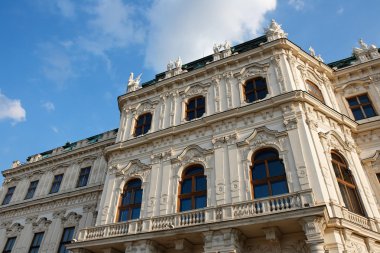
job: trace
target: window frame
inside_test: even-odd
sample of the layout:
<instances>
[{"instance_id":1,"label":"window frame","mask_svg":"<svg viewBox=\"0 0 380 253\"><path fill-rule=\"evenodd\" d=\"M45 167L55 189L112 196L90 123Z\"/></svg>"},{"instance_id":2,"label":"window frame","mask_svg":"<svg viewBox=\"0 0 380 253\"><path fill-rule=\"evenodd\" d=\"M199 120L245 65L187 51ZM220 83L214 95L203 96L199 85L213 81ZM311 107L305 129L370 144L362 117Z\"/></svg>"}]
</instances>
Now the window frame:
<instances>
[{"instance_id":1,"label":"window frame","mask_svg":"<svg viewBox=\"0 0 380 253\"><path fill-rule=\"evenodd\" d=\"M39 183L39 180L33 180L35 181L31 181L30 183L26 194L24 200L31 199L33 198ZM35 186L33 185L35 182Z\"/></svg>"},{"instance_id":2,"label":"window frame","mask_svg":"<svg viewBox=\"0 0 380 253\"><path fill-rule=\"evenodd\" d=\"M16 244L17 237L8 237L7 240L6 244L4 246L2 253L11 253L15 244ZM12 240L13 242L11 246L10 250L6 248L10 246L9 245Z\"/></svg>"},{"instance_id":3,"label":"window frame","mask_svg":"<svg viewBox=\"0 0 380 253\"><path fill-rule=\"evenodd\" d=\"M89 166L81 168L79 174L76 186L76 188L84 187L87 186L89 179L91 171L91 166ZM86 178L85 181L85 183L80 183L82 182L81 178Z\"/></svg>"},{"instance_id":4,"label":"window frame","mask_svg":"<svg viewBox=\"0 0 380 253\"><path fill-rule=\"evenodd\" d=\"M200 118L206 114L206 97L201 95L193 97L192 97L187 100L185 104L185 119L186 121L190 121L195 119ZM198 99L203 99L203 107L202 105L198 106ZM194 101L194 108L190 109L188 105L192 102ZM200 115L198 115L197 111L201 109L203 109L203 113ZM191 118L189 117L189 113L190 113L193 112L194 114L195 115Z\"/></svg>"},{"instance_id":5,"label":"window frame","mask_svg":"<svg viewBox=\"0 0 380 253\"><path fill-rule=\"evenodd\" d=\"M313 82L309 80L306 80L307 88L307 92L311 95L319 100L323 103L325 104L324 96L323 95L322 91L319 87L318 85L317 85Z\"/></svg>"},{"instance_id":6,"label":"window frame","mask_svg":"<svg viewBox=\"0 0 380 253\"><path fill-rule=\"evenodd\" d=\"M196 208L196 204L195 199L196 197L205 196L206 198L206 206L201 208L205 208L207 207L207 177L205 174L204 166L199 164L195 164L189 166L184 169L182 173L181 180L178 185L178 205L177 203L178 208L178 212L183 212L200 209L200 208ZM196 191L196 188L197 178L205 178L206 182L206 189L201 191ZM181 200L184 199L188 199L191 198L191 209L187 210L181 211ZM191 179L191 192L189 193L182 193L182 186L185 180L189 180L187 179ZM197 173L188 175L185 174L190 170L194 168L198 168L198 167L202 168L202 172Z\"/></svg>"},{"instance_id":7,"label":"window frame","mask_svg":"<svg viewBox=\"0 0 380 253\"><path fill-rule=\"evenodd\" d=\"M252 164L250 167L250 177L251 185L252 199L257 199L266 198L270 197L289 193L289 188L286 171L285 165L282 158L280 158L278 150L274 148L262 148L256 151L255 151L251 158ZM270 168L268 165L268 161L281 161L282 167L284 174L276 176L270 176ZM265 171L265 178L259 179L253 179L253 171L254 167L257 163L261 164L264 163ZM278 194L273 194L272 184L276 182L280 182L282 181L286 181L287 192L282 193ZM255 198L255 185L259 186L260 185L268 185L268 195L263 197ZM257 155L268 151L276 153L276 158L275 156L263 159L255 160L255 158Z\"/></svg>"},{"instance_id":8,"label":"window frame","mask_svg":"<svg viewBox=\"0 0 380 253\"><path fill-rule=\"evenodd\" d=\"M34 252L38 253L41 246L42 242L44 238L44 232L37 232L39 233L35 233L33 237L32 241L30 245L28 253L34 253ZM40 239L35 236L39 236L42 235L42 236L39 241L38 239ZM36 239L37 239L37 243L39 244L35 245L34 244ZM37 251L34 250L37 249Z\"/></svg>"},{"instance_id":9,"label":"window frame","mask_svg":"<svg viewBox=\"0 0 380 253\"><path fill-rule=\"evenodd\" d=\"M66 249L65 245L71 243L71 239L72 241L75 235L75 227L65 227L63 231L59 245L57 252L58 253L66 253L70 252ZM66 236L65 232L71 230L72 230L72 238L69 240L65 240L64 242L65 234ZM70 233L69 231L68 233Z\"/></svg>"},{"instance_id":10,"label":"window frame","mask_svg":"<svg viewBox=\"0 0 380 253\"><path fill-rule=\"evenodd\" d=\"M11 201L16 188L16 186L11 186L13 187L9 187L7 190L7 192L3 199L2 204L2 205L6 205L10 203ZM10 191L11 189L11 193Z\"/></svg>"},{"instance_id":11,"label":"window frame","mask_svg":"<svg viewBox=\"0 0 380 253\"><path fill-rule=\"evenodd\" d=\"M268 84L267 83L266 78L265 78L261 76L258 76L251 78L244 81L243 88L244 102L247 103L252 103L256 101L261 100L268 96L269 92ZM265 83L265 88L257 89L256 82L256 80L260 80L259 79L264 81ZM258 92L263 91L261 90L266 90L266 92L265 97L261 98L258 97ZM247 91L247 86L249 82L252 82L252 89ZM252 93L253 93L254 98L251 102L248 98L248 96Z\"/></svg>"},{"instance_id":12,"label":"window frame","mask_svg":"<svg viewBox=\"0 0 380 253\"><path fill-rule=\"evenodd\" d=\"M343 202L348 210L357 214L364 216L366 215L365 210L358 191L354 176L352 174L344 157L338 152L333 150L331 153L331 162L338 185L339 191L342 197ZM352 198L347 188L349 188L353 190L355 194L357 205L359 208L358 213L355 209L353 205ZM350 182L344 179L345 174L343 172L345 169L347 172L346 176L349 176ZM340 177L337 176L337 171L334 165L338 166ZM334 156L336 156L341 160L339 161L334 159ZM341 184L344 188L346 192L342 192ZM347 199L348 203L344 200Z\"/></svg>"},{"instance_id":13,"label":"window frame","mask_svg":"<svg viewBox=\"0 0 380 253\"><path fill-rule=\"evenodd\" d=\"M361 93L356 95L350 96L345 98L349 108L353 116L356 121L370 118L378 116L378 114L370 97L368 93ZM363 108L365 106L367 106L370 105L374 113L374 115L369 117L366 114ZM360 110L362 118L358 119L356 117L353 111L353 109L357 109L355 108L360 108ZM369 102L365 103L362 104L358 98L362 96L366 96ZM356 105L351 106L349 100L355 98L358 104Z\"/></svg>"},{"instance_id":14,"label":"window frame","mask_svg":"<svg viewBox=\"0 0 380 253\"><path fill-rule=\"evenodd\" d=\"M119 197L118 213L117 217L116 222L124 222L132 220L132 213L133 209L139 208L140 210L138 219L140 218L141 214L141 208L143 200L143 196L144 192L142 188L142 180L138 178L131 178L131 179L127 181L123 189L122 195L121 193ZM131 203L124 205L123 204L123 198L124 196L128 191L131 197L130 202ZM136 192L138 191L141 190L141 202L139 203L135 203ZM126 220L121 220L121 212L127 210L128 210L128 216ZM127 185L130 184L137 180L141 182L139 186L131 186Z\"/></svg>"},{"instance_id":15,"label":"window frame","mask_svg":"<svg viewBox=\"0 0 380 253\"><path fill-rule=\"evenodd\" d=\"M147 134L150 130L152 125L153 114L151 112L148 112L141 114L136 118L135 123L134 130L134 134L133 132L134 137L136 137ZM144 117L143 120L143 124L141 125L139 125L139 119L141 118ZM150 115L150 120L147 124L147 115ZM137 134L137 130L140 129L141 129L141 133ZM145 126L146 126L149 125L149 127L145 132Z\"/></svg>"},{"instance_id":16,"label":"window frame","mask_svg":"<svg viewBox=\"0 0 380 253\"><path fill-rule=\"evenodd\" d=\"M51 194L59 192L62 181L63 181L64 173L60 174L54 175L54 177L49 194ZM53 191L54 188L55 190L55 185L57 185L58 184L57 188L58 189ZM56 180L58 176L61 176L59 181L57 180Z\"/></svg>"}]
</instances>

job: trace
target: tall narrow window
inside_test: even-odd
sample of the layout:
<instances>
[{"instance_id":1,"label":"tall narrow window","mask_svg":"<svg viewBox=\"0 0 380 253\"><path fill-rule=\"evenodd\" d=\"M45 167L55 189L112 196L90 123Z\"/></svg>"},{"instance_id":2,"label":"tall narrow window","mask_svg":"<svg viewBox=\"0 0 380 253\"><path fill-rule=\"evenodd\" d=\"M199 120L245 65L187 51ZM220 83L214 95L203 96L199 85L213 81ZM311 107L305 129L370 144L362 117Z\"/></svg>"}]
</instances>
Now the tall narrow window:
<instances>
[{"instance_id":1,"label":"tall narrow window","mask_svg":"<svg viewBox=\"0 0 380 253\"><path fill-rule=\"evenodd\" d=\"M182 179L180 183L179 206L179 211L187 211L189 210L203 208L207 206L207 180L204 174L204 168L200 165L193 165L185 170L182 176Z\"/></svg>"},{"instance_id":2,"label":"tall narrow window","mask_svg":"<svg viewBox=\"0 0 380 253\"><path fill-rule=\"evenodd\" d=\"M119 222L124 221L126 221L140 218L140 215L142 199L143 190L141 188L141 180L137 179L133 179L129 181L128 181L124 188L123 192L120 199L118 220Z\"/></svg>"},{"instance_id":3,"label":"tall narrow window","mask_svg":"<svg viewBox=\"0 0 380 253\"><path fill-rule=\"evenodd\" d=\"M9 187L7 192L3 200L2 205L4 205L9 204L11 200L16 187Z\"/></svg>"},{"instance_id":4,"label":"tall narrow window","mask_svg":"<svg viewBox=\"0 0 380 253\"><path fill-rule=\"evenodd\" d=\"M150 113L147 113L143 114L138 117L136 122L134 135L137 136L144 134L145 134L150 130L151 126L152 114Z\"/></svg>"},{"instance_id":5,"label":"tall narrow window","mask_svg":"<svg viewBox=\"0 0 380 253\"><path fill-rule=\"evenodd\" d=\"M16 237L9 237L7 241L2 253L11 253L16 240Z\"/></svg>"},{"instance_id":6,"label":"tall narrow window","mask_svg":"<svg viewBox=\"0 0 380 253\"><path fill-rule=\"evenodd\" d=\"M75 227L69 227L64 229L61 240L59 245L58 252L59 253L68 253L70 252L66 249L66 245L71 243L71 239L72 240L74 235Z\"/></svg>"},{"instance_id":7,"label":"tall narrow window","mask_svg":"<svg viewBox=\"0 0 380 253\"><path fill-rule=\"evenodd\" d=\"M60 187L63 177L64 174L54 175L54 180L51 187L50 193L55 193L59 191Z\"/></svg>"},{"instance_id":8,"label":"tall narrow window","mask_svg":"<svg viewBox=\"0 0 380 253\"><path fill-rule=\"evenodd\" d=\"M37 180L35 181L33 181L31 182L27 191L27 193L25 197L25 199L29 199L33 198L35 192L39 181Z\"/></svg>"},{"instance_id":9,"label":"tall narrow window","mask_svg":"<svg viewBox=\"0 0 380 253\"><path fill-rule=\"evenodd\" d=\"M355 120L359 120L372 117L377 116L377 115L370 100L368 96L368 94L361 94L363 95L358 95L353 97L347 98L347 101L355 119Z\"/></svg>"},{"instance_id":10,"label":"tall narrow window","mask_svg":"<svg viewBox=\"0 0 380 253\"><path fill-rule=\"evenodd\" d=\"M79 177L77 183L77 187L83 187L87 185L91 169L91 167L85 167L87 168L82 168L80 171Z\"/></svg>"},{"instance_id":11,"label":"tall narrow window","mask_svg":"<svg viewBox=\"0 0 380 253\"><path fill-rule=\"evenodd\" d=\"M355 182L350 170L349 170L346 162L340 154L336 152L331 152L332 160L332 164L338 183L341 194L343 198L344 203L348 210L356 213L364 216L364 210L361 203Z\"/></svg>"},{"instance_id":12,"label":"tall narrow window","mask_svg":"<svg viewBox=\"0 0 380 253\"><path fill-rule=\"evenodd\" d=\"M205 112L205 97L201 96L197 96L199 97L196 97L189 99L187 104L186 107L186 120L190 121L190 120L202 117Z\"/></svg>"},{"instance_id":13,"label":"tall narrow window","mask_svg":"<svg viewBox=\"0 0 380 253\"><path fill-rule=\"evenodd\" d=\"M244 87L245 102L250 103L256 101L260 99L264 99L268 93L268 90L265 78L259 77L252 79L246 81Z\"/></svg>"},{"instance_id":14,"label":"tall narrow window","mask_svg":"<svg viewBox=\"0 0 380 253\"><path fill-rule=\"evenodd\" d=\"M35 233L29 250L29 253L38 253L40 248L41 243L44 235L44 232L39 232L41 233Z\"/></svg>"},{"instance_id":15,"label":"tall narrow window","mask_svg":"<svg viewBox=\"0 0 380 253\"><path fill-rule=\"evenodd\" d=\"M308 94L309 93L313 96L319 100L324 103L324 99L321 91L319 87L315 84L309 81L306 81L307 87Z\"/></svg>"},{"instance_id":16,"label":"tall narrow window","mask_svg":"<svg viewBox=\"0 0 380 253\"><path fill-rule=\"evenodd\" d=\"M260 198L276 195L288 193L288 187L286 177L285 169L282 161L279 157L277 150L270 148L266 149L260 150L254 154L253 158L252 175L252 180L253 194L255 199Z\"/></svg>"}]
</instances>

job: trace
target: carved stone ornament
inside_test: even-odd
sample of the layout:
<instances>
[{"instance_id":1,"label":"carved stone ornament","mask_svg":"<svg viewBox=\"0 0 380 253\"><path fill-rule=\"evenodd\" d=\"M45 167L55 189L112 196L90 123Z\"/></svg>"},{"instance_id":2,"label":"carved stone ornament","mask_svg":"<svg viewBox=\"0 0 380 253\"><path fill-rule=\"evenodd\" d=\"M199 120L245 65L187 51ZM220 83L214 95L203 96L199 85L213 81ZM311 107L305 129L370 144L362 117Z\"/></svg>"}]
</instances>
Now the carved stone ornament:
<instances>
[{"instance_id":1,"label":"carved stone ornament","mask_svg":"<svg viewBox=\"0 0 380 253\"><path fill-rule=\"evenodd\" d=\"M244 67L243 67L239 73L235 74L240 82L243 82L248 79L259 76L264 77L266 77L269 68L269 64L268 64L253 63Z\"/></svg>"},{"instance_id":2,"label":"carved stone ornament","mask_svg":"<svg viewBox=\"0 0 380 253\"><path fill-rule=\"evenodd\" d=\"M255 148L274 145L278 147L282 152L285 148L284 145L284 141L287 136L287 132L280 132L275 130L271 130L264 126L265 127L260 127L255 129L252 134L242 141L237 143L238 146L241 146L248 145Z\"/></svg>"},{"instance_id":3,"label":"carved stone ornament","mask_svg":"<svg viewBox=\"0 0 380 253\"><path fill-rule=\"evenodd\" d=\"M273 19L272 18L271 23L268 28L267 27L265 31L267 38L268 42L269 42L282 38L287 38L287 35L278 23Z\"/></svg>"},{"instance_id":4,"label":"carved stone ornament","mask_svg":"<svg viewBox=\"0 0 380 253\"><path fill-rule=\"evenodd\" d=\"M346 83L341 86L336 88L336 91L341 92L342 92L344 96L351 96L354 94L356 94L368 92L370 85L372 81L372 78L368 77L366 78L358 79L350 81Z\"/></svg>"},{"instance_id":5,"label":"carved stone ornament","mask_svg":"<svg viewBox=\"0 0 380 253\"><path fill-rule=\"evenodd\" d=\"M47 219L46 217L43 217L38 220L39 221L32 223L33 227L32 229L34 233L42 232L47 230L49 226L52 222L52 221Z\"/></svg>"},{"instance_id":6,"label":"carved stone ornament","mask_svg":"<svg viewBox=\"0 0 380 253\"><path fill-rule=\"evenodd\" d=\"M356 47L353 49L353 53L356 57L357 59L357 63L362 63L367 61L372 60L379 58L380 58L380 52L379 54L378 49L375 45L371 45L369 46L361 39L360 38L359 43L360 47Z\"/></svg>"},{"instance_id":7,"label":"carved stone ornament","mask_svg":"<svg viewBox=\"0 0 380 253\"><path fill-rule=\"evenodd\" d=\"M88 205L84 205L83 208L83 213L88 213L92 212L92 213L96 211L96 209L97 205L95 204L86 204Z\"/></svg>"},{"instance_id":8,"label":"carved stone ornament","mask_svg":"<svg viewBox=\"0 0 380 253\"><path fill-rule=\"evenodd\" d=\"M208 87L209 85L199 83L190 87L190 86L185 89L184 94L184 98L189 98L200 95L205 96L206 96L208 89Z\"/></svg>"},{"instance_id":9,"label":"carved stone ornament","mask_svg":"<svg viewBox=\"0 0 380 253\"><path fill-rule=\"evenodd\" d=\"M61 219L62 223L64 226L65 227L77 226L78 225L80 220L82 217L82 215L80 215L74 212L70 212L69 214Z\"/></svg>"},{"instance_id":10,"label":"carved stone ornament","mask_svg":"<svg viewBox=\"0 0 380 253\"><path fill-rule=\"evenodd\" d=\"M323 240L324 230L326 226L326 223L323 217L319 217L315 216L317 217L308 217L302 218L299 222L309 242Z\"/></svg>"},{"instance_id":11,"label":"carved stone ornament","mask_svg":"<svg viewBox=\"0 0 380 253\"><path fill-rule=\"evenodd\" d=\"M131 72L129 78L127 86L127 92L130 92L135 91L141 88L140 85L140 84L142 73L140 75L135 78L134 79L134 74L135 73Z\"/></svg>"},{"instance_id":12,"label":"carved stone ornament","mask_svg":"<svg viewBox=\"0 0 380 253\"><path fill-rule=\"evenodd\" d=\"M23 226L19 223L14 223L14 224L6 229L6 236L9 237L19 236L21 232L24 227L25 226Z\"/></svg>"},{"instance_id":13,"label":"carved stone ornament","mask_svg":"<svg viewBox=\"0 0 380 253\"><path fill-rule=\"evenodd\" d=\"M191 145L187 147L186 147L182 153L176 158L172 159L172 163L178 163L182 165L184 165L195 162L201 162L206 163L206 157L211 154L213 153L213 151L204 149L197 145Z\"/></svg>"},{"instance_id":14,"label":"carved stone ornament","mask_svg":"<svg viewBox=\"0 0 380 253\"><path fill-rule=\"evenodd\" d=\"M55 219L59 218L63 218L66 212L66 210L60 210L53 212L53 218Z\"/></svg>"},{"instance_id":15,"label":"carved stone ornament","mask_svg":"<svg viewBox=\"0 0 380 253\"><path fill-rule=\"evenodd\" d=\"M159 102L153 102L148 100L143 103L139 104L136 108L136 116L138 116L144 113L149 112L153 114L155 108L158 103Z\"/></svg>"},{"instance_id":16,"label":"carved stone ornament","mask_svg":"<svg viewBox=\"0 0 380 253\"><path fill-rule=\"evenodd\" d=\"M342 138L336 131L332 130L330 132L324 133L320 132L319 135L320 138L326 152L327 151L329 152L334 149L341 151L342 153L344 150L351 151L352 149L350 142L343 140Z\"/></svg>"},{"instance_id":17,"label":"carved stone ornament","mask_svg":"<svg viewBox=\"0 0 380 253\"><path fill-rule=\"evenodd\" d=\"M147 178L147 176L150 174L151 168L152 167L143 163L139 160L137 159L133 159L135 160L131 160L124 168L118 168L117 176L124 176L124 178L128 178L138 176L142 178L143 182L146 182Z\"/></svg>"},{"instance_id":18,"label":"carved stone ornament","mask_svg":"<svg viewBox=\"0 0 380 253\"><path fill-rule=\"evenodd\" d=\"M36 222L38 218L38 216L30 216L25 219L25 224L28 224Z\"/></svg>"}]
</instances>

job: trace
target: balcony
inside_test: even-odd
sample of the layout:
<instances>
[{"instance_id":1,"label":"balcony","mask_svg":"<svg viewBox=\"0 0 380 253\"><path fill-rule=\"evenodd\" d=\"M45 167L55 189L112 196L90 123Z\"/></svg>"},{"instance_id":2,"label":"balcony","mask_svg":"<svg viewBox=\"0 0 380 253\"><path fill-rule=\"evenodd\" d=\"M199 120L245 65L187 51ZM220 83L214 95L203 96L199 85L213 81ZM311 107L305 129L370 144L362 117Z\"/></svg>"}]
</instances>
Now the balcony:
<instances>
[{"instance_id":1,"label":"balcony","mask_svg":"<svg viewBox=\"0 0 380 253\"><path fill-rule=\"evenodd\" d=\"M250 201L230 204L178 213L148 218L98 226L81 229L78 236L78 242L82 242L122 236L143 233L161 231L194 226L205 224L210 224L224 221L239 220L248 218L257 217L309 208L314 206L314 199L311 190L304 191Z\"/></svg>"}]
</instances>

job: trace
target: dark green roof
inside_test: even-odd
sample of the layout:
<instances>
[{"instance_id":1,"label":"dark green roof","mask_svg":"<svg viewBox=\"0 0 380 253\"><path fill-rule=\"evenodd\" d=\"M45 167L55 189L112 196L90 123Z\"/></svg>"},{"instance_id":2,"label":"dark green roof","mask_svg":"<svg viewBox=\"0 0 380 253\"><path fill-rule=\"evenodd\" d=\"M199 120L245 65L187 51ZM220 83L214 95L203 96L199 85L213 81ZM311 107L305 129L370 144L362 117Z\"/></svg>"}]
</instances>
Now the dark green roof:
<instances>
[{"instance_id":1,"label":"dark green roof","mask_svg":"<svg viewBox=\"0 0 380 253\"><path fill-rule=\"evenodd\" d=\"M251 50L260 46L260 44L267 42L267 39L265 35L254 39L232 47L231 48L232 53L242 53ZM211 55L207 56L189 63L182 65L182 69L188 71L188 72L204 67L208 62L212 62L213 61L213 57L214 56ZM151 80L143 83L142 86L143 88L154 84L165 77L165 72L164 72L157 74L154 79Z\"/></svg>"},{"instance_id":2,"label":"dark green roof","mask_svg":"<svg viewBox=\"0 0 380 253\"><path fill-rule=\"evenodd\" d=\"M346 67L347 67L353 64L357 59L354 54L350 57L346 58L327 64L329 66L332 68L335 68L340 69ZM379 54L380 52L380 47L378 50Z\"/></svg>"}]
</instances>

